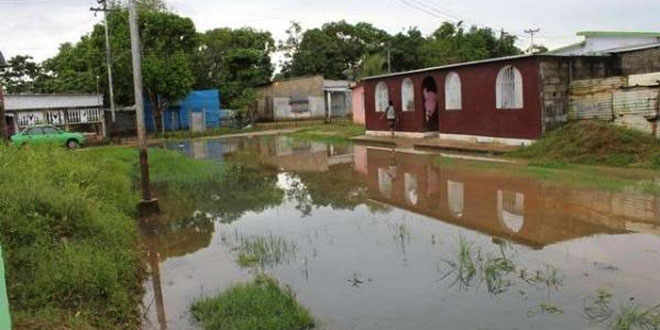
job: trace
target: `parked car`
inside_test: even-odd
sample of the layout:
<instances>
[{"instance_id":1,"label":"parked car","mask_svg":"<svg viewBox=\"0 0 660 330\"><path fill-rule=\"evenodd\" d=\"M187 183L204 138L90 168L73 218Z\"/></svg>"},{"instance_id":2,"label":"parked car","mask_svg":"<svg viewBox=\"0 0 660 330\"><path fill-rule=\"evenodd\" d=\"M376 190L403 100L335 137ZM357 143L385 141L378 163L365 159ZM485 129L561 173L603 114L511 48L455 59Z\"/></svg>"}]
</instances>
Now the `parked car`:
<instances>
[{"instance_id":1,"label":"parked car","mask_svg":"<svg viewBox=\"0 0 660 330\"><path fill-rule=\"evenodd\" d=\"M65 146L70 149L77 149L86 142L84 135L77 133L64 131L56 127L49 125L37 126L26 128L21 132L12 136L11 139L15 145L22 145L29 144L33 145L40 144L55 144Z\"/></svg>"}]
</instances>

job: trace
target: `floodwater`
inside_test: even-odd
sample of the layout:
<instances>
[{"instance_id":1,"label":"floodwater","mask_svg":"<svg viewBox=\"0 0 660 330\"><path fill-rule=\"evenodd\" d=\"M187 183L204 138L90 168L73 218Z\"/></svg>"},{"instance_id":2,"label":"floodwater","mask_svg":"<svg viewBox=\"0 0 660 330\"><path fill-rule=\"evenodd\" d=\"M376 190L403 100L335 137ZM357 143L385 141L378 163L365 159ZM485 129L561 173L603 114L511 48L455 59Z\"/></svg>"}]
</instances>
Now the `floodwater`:
<instances>
[{"instance_id":1,"label":"floodwater","mask_svg":"<svg viewBox=\"0 0 660 330\"><path fill-rule=\"evenodd\" d=\"M555 186L527 177L456 167L436 167L430 155L391 152L386 149L295 141L282 136L173 143L164 147L178 150L191 157L241 165L234 180L174 196L159 196L165 212L163 221L143 227L145 243L150 252L149 267L153 274L145 284L145 327L156 329L196 329L188 309L197 298L215 295L232 284L249 280L256 270L238 266L236 259L244 242L268 241L272 252L261 259L259 267L293 289L299 301L311 311L323 329L607 329L625 307L648 308L660 303L660 197L632 191L618 192Z\"/></svg>"}]
</instances>

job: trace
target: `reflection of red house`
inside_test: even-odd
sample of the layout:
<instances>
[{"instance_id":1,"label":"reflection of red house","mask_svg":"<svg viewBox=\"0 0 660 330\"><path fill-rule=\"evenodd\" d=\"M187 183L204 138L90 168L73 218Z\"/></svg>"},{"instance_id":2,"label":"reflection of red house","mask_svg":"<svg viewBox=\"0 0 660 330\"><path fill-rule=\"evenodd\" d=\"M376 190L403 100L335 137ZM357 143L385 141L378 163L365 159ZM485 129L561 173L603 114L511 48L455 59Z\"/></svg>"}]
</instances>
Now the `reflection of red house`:
<instances>
[{"instance_id":1,"label":"reflection of red house","mask_svg":"<svg viewBox=\"0 0 660 330\"><path fill-rule=\"evenodd\" d=\"M584 79L608 76L617 72L609 57L522 55L429 68L406 72L364 78L367 135L387 134L389 127L383 113L388 101L392 101L399 116L397 130L399 135L412 137L435 136L440 133L442 138L469 139L488 139L497 138L503 142L519 144L538 138L547 130L567 120L568 106L566 97L571 79Z\"/></svg>"},{"instance_id":2,"label":"reflection of red house","mask_svg":"<svg viewBox=\"0 0 660 330\"><path fill-rule=\"evenodd\" d=\"M433 166L424 156L391 152L369 148L367 152L368 166L367 184L370 198L376 201L428 216L466 228L476 230L497 237L506 238L534 248L541 248L550 244L601 233L626 233L625 223L619 215L593 217L593 211L598 205L582 204L582 201L573 200L570 194L563 190L544 188L542 184L519 177L502 178L496 174L482 173L457 169L440 169Z\"/></svg>"}]
</instances>

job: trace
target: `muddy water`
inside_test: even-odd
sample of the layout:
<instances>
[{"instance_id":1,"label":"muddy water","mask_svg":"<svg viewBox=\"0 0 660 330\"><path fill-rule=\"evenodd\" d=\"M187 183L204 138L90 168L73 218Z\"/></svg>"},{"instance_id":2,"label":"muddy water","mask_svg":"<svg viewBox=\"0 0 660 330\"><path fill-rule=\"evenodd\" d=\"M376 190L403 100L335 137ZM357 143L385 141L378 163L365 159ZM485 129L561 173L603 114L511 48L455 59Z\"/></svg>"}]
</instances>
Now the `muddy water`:
<instances>
[{"instance_id":1,"label":"muddy water","mask_svg":"<svg viewBox=\"0 0 660 330\"><path fill-rule=\"evenodd\" d=\"M269 255L261 259L260 267L294 290L300 302L309 308L324 329L598 329L608 327L624 306L648 307L660 303L660 197L629 191L625 193L561 187L523 177L457 167L437 168L429 155L398 153L361 146L335 146L312 142L297 142L281 136L255 139L213 140L166 145L195 158L215 160L220 164L243 164L237 174L238 180L173 196L159 196L169 207L162 221L143 227L152 276L145 284L146 294L144 300L147 328L187 329L196 327L188 311L191 303L199 297L214 295L234 283L248 280L255 271L240 267L236 261L242 243L261 239L274 247Z\"/></svg>"}]
</instances>

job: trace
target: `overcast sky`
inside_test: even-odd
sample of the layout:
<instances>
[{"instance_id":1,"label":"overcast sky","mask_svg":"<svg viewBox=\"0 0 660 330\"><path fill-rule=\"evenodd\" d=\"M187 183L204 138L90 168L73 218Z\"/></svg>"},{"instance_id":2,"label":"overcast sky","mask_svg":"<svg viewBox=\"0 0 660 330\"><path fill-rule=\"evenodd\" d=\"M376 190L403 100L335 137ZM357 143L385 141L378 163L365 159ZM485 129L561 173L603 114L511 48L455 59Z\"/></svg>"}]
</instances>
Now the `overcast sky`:
<instances>
[{"instance_id":1,"label":"overcast sky","mask_svg":"<svg viewBox=\"0 0 660 330\"><path fill-rule=\"evenodd\" d=\"M529 41L523 30L535 26L541 29L536 42L554 48L581 40L574 33L586 30L660 31L660 0L544 0L540 1L520 0L330 0L283 0L279 1L253 0L169 0L168 4L178 14L192 18L198 30L203 31L218 27L235 27L250 26L271 32L277 40L283 38L290 21L294 20L300 22L304 28L318 27L325 22L344 19L350 22L366 21L391 33L402 31L415 25L425 34L429 34L443 21L463 20L468 24L491 27L498 30L502 28L521 37L519 47L528 47ZM101 19L89 11L89 7L95 4L97 0L0 0L0 49L7 58L19 54L31 54L38 62L55 55L60 43L78 41L81 35L91 31L92 26Z\"/></svg>"}]
</instances>

